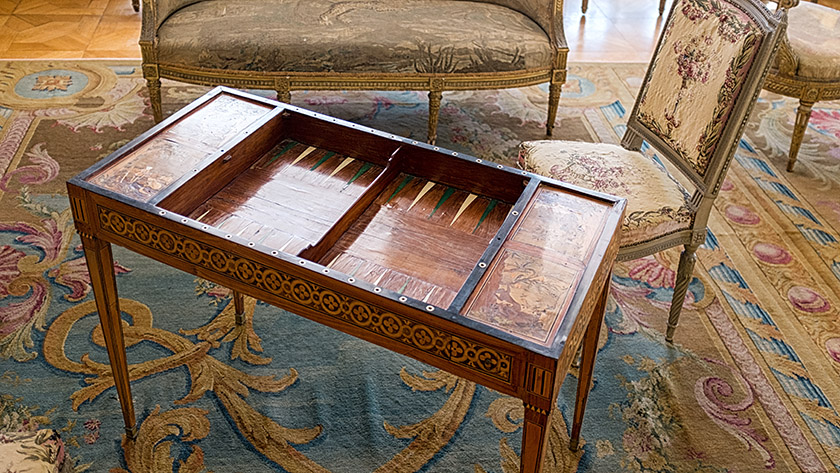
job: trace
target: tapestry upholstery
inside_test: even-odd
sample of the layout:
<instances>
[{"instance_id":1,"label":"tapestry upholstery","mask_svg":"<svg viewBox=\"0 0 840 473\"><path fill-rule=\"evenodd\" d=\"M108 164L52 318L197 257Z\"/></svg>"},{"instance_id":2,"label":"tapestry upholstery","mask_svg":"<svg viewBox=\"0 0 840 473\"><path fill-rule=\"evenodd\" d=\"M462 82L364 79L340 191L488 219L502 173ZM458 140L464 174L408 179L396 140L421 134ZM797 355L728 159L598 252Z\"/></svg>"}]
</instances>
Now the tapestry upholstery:
<instances>
[{"instance_id":1,"label":"tapestry upholstery","mask_svg":"<svg viewBox=\"0 0 840 473\"><path fill-rule=\"evenodd\" d=\"M628 150L616 145L600 143L596 144L583 142L542 140L526 142L519 147L519 164L523 169L576 185L621 197L627 198L627 206L621 234L621 245L626 247L679 231L691 229L692 215L688 202L688 195L684 188L658 163L638 152Z\"/></svg>"},{"instance_id":2,"label":"tapestry upholstery","mask_svg":"<svg viewBox=\"0 0 840 473\"><path fill-rule=\"evenodd\" d=\"M664 37L651 68L648 81L641 92L636 117L640 123L664 141L701 176L705 176L707 168L721 133L756 52L762 33L751 18L726 2L714 0L682 0L675 6L664 33Z\"/></svg>"},{"instance_id":3,"label":"tapestry upholstery","mask_svg":"<svg viewBox=\"0 0 840 473\"><path fill-rule=\"evenodd\" d=\"M30 473L63 473L72 471L72 467L68 461L65 452L65 446L57 431L50 429L42 429L36 431L10 432L0 433L0 471L7 473L25 472Z\"/></svg>"},{"instance_id":4,"label":"tapestry upholstery","mask_svg":"<svg viewBox=\"0 0 840 473\"><path fill-rule=\"evenodd\" d=\"M543 29L533 21L511 9L500 5L476 2L467 9L461 1L417 0L401 3L398 9L392 1L340 2L324 0L265 2L254 0L217 0L188 5L165 21L159 31L158 59L162 63L217 69L245 71L273 71L376 73L474 73L524 70L549 67L556 56ZM231 24L238 26L234 32L229 29Z\"/></svg>"},{"instance_id":5,"label":"tapestry upholstery","mask_svg":"<svg viewBox=\"0 0 840 473\"><path fill-rule=\"evenodd\" d=\"M562 5L562 0L547 1L543 0L485 0L485 3L492 3L504 6L522 13L536 22L547 33L552 27L563 28L561 15L557 15L557 19L552 23L554 16L553 10L558 2ZM458 0L472 2L475 0ZM564 38L562 34L557 38ZM394 0L384 0L388 2Z\"/></svg>"},{"instance_id":6,"label":"tapestry upholstery","mask_svg":"<svg viewBox=\"0 0 840 473\"><path fill-rule=\"evenodd\" d=\"M831 80L836 81L840 74L840 11L824 6L808 2L801 2L797 7L789 10L787 36L791 50L797 63L794 72L798 77L820 80Z\"/></svg>"}]
</instances>

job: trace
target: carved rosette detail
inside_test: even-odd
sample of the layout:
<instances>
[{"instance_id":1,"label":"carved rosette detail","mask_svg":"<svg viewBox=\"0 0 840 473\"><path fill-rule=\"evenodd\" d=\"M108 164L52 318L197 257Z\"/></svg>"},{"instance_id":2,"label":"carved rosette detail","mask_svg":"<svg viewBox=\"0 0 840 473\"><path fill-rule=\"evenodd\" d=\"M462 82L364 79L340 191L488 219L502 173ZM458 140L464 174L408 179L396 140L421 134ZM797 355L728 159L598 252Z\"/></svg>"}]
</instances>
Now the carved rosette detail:
<instances>
[{"instance_id":1,"label":"carved rosette detail","mask_svg":"<svg viewBox=\"0 0 840 473\"><path fill-rule=\"evenodd\" d=\"M254 261L107 208L99 206L98 213L100 228L104 231L132 241L154 250L239 281L298 305L398 342L459 365L489 377L507 382L511 380L512 356L472 340L424 324L407 317L386 311L378 307L339 293L315 283L287 274Z\"/></svg>"}]
</instances>

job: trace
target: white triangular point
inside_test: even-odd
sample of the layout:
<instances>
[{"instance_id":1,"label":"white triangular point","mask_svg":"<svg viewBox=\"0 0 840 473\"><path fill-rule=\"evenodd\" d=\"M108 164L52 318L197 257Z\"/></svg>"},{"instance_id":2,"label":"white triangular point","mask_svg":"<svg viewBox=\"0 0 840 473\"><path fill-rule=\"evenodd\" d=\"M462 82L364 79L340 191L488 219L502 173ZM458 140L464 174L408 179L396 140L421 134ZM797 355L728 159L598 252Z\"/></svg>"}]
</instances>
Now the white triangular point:
<instances>
[{"instance_id":1,"label":"white triangular point","mask_svg":"<svg viewBox=\"0 0 840 473\"><path fill-rule=\"evenodd\" d=\"M292 166L296 164L312 152L318 148L316 148L312 146L310 146L299 155L292 163Z\"/></svg>"},{"instance_id":2,"label":"white triangular point","mask_svg":"<svg viewBox=\"0 0 840 473\"><path fill-rule=\"evenodd\" d=\"M435 183L430 181L428 182L427 182L423 188L408 208L407 210L411 210L412 207L430 190L434 187Z\"/></svg>"},{"instance_id":3,"label":"white triangular point","mask_svg":"<svg viewBox=\"0 0 840 473\"><path fill-rule=\"evenodd\" d=\"M478 197L474 194L469 194L468 196L462 204L455 216L450 224L451 227L455 222L472 202Z\"/></svg>"},{"instance_id":4,"label":"white triangular point","mask_svg":"<svg viewBox=\"0 0 840 473\"><path fill-rule=\"evenodd\" d=\"M339 165L328 177L332 177L348 165L353 161L354 161L354 158L347 157Z\"/></svg>"},{"instance_id":5,"label":"white triangular point","mask_svg":"<svg viewBox=\"0 0 840 473\"><path fill-rule=\"evenodd\" d=\"M212 209L207 209L202 215L197 218L196 217L196 221L200 222L211 210Z\"/></svg>"},{"instance_id":6,"label":"white triangular point","mask_svg":"<svg viewBox=\"0 0 840 473\"><path fill-rule=\"evenodd\" d=\"M293 236L279 249L280 252L285 251L286 248L294 241L295 237Z\"/></svg>"}]
</instances>

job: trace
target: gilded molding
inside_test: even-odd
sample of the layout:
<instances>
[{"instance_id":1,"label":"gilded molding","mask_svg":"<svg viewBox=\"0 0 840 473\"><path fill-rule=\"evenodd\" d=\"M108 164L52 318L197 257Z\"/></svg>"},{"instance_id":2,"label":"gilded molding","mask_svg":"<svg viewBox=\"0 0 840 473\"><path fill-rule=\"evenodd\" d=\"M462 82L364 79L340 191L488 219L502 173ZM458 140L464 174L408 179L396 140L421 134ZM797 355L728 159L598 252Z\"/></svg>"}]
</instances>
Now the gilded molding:
<instances>
[{"instance_id":1,"label":"gilded molding","mask_svg":"<svg viewBox=\"0 0 840 473\"><path fill-rule=\"evenodd\" d=\"M156 252L176 258L227 278L233 279L297 305L334 319L403 344L413 350L418 350L461 366L482 375L510 383L513 357L477 341L427 325L402 315L395 314L361 300L337 292L313 282L277 270L255 261L108 208L97 206L98 219L101 230L144 246Z\"/></svg>"}]
</instances>

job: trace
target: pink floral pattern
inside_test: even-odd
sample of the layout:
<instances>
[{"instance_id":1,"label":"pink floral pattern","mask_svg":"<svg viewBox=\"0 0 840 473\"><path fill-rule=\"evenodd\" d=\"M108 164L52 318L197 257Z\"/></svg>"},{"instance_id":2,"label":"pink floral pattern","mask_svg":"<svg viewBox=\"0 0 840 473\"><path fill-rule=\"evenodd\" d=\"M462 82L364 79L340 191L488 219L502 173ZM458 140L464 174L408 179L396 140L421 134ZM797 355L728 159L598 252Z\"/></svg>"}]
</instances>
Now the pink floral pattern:
<instances>
[{"instance_id":1,"label":"pink floral pattern","mask_svg":"<svg viewBox=\"0 0 840 473\"><path fill-rule=\"evenodd\" d=\"M809 125L824 133L832 135L836 138L840 139L840 110L814 109L810 117Z\"/></svg>"},{"instance_id":2,"label":"pink floral pattern","mask_svg":"<svg viewBox=\"0 0 840 473\"><path fill-rule=\"evenodd\" d=\"M84 258L80 256L81 248L77 247L76 256L67 261L62 261L68 251L73 234L69 210L58 213L32 201L28 193L24 192L21 197L21 207L37 215L50 217L40 219L40 224L22 222L10 223L0 223L0 231L19 235L13 240L38 254L35 258L25 250L20 250L7 245L0 248L0 301L11 294L23 299L0 307L0 359L13 358L18 361L26 361L36 356L34 352L28 351L26 347L33 347L32 331L43 329L52 286L47 277L53 278L54 282L70 289L70 293L64 296L66 300L74 302L85 298L91 290L89 277ZM129 270L115 262L115 272L119 275Z\"/></svg>"},{"instance_id":3,"label":"pink floral pattern","mask_svg":"<svg viewBox=\"0 0 840 473\"><path fill-rule=\"evenodd\" d=\"M4 191L8 191L8 185L11 180L16 177L21 184L42 184L51 181L58 175L59 169L59 165L49 154L44 148L45 143L38 143L25 155L28 158L31 165L22 167L6 174L0 180L0 190Z\"/></svg>"},{"instance_id":4,"label":"pink floral pattern","mask_svg":"<svg viewBox=\"0 0 840 473\"><path fill-rule=\"evenodd\" d=\"M754 450L762 456L765 467L769 469L774 467L776 462L772 455L764 445L769 440L767 436L758 432L755 427L751 426L752 419L738 415L750 408L755 401L752 389L748 382L734 369L730 368L731 372L745 391L743 399L739 402L727 402L726 398L730 398L736 392L730 383L722 378L711 376L698 379L695 385L695 395L699 404L704 411L716 424L739 440L750 450ZM723 362L706 359L710 363L726 366Z\"/></svg>"},{"instance_id":5,"label":"pink floral pattern","mask_svg":"<svg viewBox=\"0 0 840 473\"><path fill-rule=\"evenodd\" d=\"M661 48L651 66L648 81L642 89L636 118L641 124L660 137L683 160L703 177L715 151L722 132L756 52L761 32L750 17L728 2L715 0L682 0L666 27Z\"/></svg>"},{"instance_id":6,"label":"pink floral pattern","mask_svg":"<svg viewBox=\"0 0 840 473\"><path fill-rule=\"evenodd\" d=\"M11 285L21 273L18 267L18 263L25 254L7 245L5 245L0 248L0 301L12 293Z\"/></svg>"},{"instance_id":7,"label":"pink floral pattern","mask_svg":"<svg viewBox=\"0 0 840 473\"><path fill-rule=\"evenodd\" d=\"M802 286L792 286L788 292L788 299L796 308L802 311L810 313L822 313L830 310L831 306L827 299L811 288Z\"/></svg>"},{"instance_id":8,"label":"pink floral pattern","mask_svg":"<svg viewBox=\"0 0 840 473\"><path fill-rule=\"evenodd\" d=\"M54 279L56 283L65 286L71 290L70 294L65 294L64 298L69 301L73 302L77 302L85 298L91 292L91 280L87 269L85 257L81 257L63 262L60 266L49 270L48 276ZM119 275L128 272L129 270L115 261L114 266L115 274ZM83 251L80 244L76 249L77 253Z\"/></svg>"}]
</instances>

